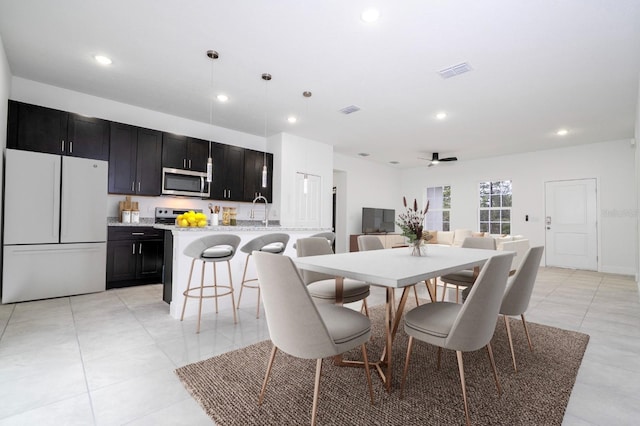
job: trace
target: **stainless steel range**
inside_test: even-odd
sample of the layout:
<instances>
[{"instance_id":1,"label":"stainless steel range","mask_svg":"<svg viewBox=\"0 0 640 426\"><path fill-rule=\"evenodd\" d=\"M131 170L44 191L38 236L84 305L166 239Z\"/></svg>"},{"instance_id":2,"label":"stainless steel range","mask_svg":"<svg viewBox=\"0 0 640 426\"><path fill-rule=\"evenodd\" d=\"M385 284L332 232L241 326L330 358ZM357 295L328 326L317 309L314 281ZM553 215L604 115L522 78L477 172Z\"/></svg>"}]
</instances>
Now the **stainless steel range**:
<instances>
[{"instance_id":1,"label":"stainless steel range","mask_svg":"<svg viewBox=\"0 0 640 426\"><path fill-rule=\"evenodd\" d=\"M203 209L180 209L165 207L155 207L155 223L160 224L164 224L173 225L178 215L183 214L191 210L197 213L201 213Z\"/></svg>"}]
</instances>

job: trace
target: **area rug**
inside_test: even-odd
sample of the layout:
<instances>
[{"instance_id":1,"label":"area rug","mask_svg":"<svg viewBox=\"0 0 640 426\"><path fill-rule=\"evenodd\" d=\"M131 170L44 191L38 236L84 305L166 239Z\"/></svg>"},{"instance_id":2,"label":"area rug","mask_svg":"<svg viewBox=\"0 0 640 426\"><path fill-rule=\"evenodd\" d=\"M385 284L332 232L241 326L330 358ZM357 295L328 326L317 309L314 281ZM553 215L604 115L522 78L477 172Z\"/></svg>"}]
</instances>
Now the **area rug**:
<instances>
[{"instance_id":1,"label":"area rug","mask_svg":"<svg viewBox=\"0 0 640 426\"><path fill-rule=\"evenodd\" d=\"M510 319L519 372L514 372L503 320L498 320L492 345L502 391L499 396L494 382L486 349L463 354L471 422L477 425L560 425L589 339L589 335L528 322L534 346L533 353L529 350L521 321ZM317 421L319 425L409 425L418 424L441 425L464 424L465 417L455 352L443 351L441 368L437 370L437 348L417 341L412 352L410 367L403 399L399 399L399 389L408 337L400 327L393 346L394 368L391 394L386 392L379 377L372 371L375 405L371 406L363 368L336 367L330 358L323 362ZM262 407L256 405L272 344L269 340L179 368L176 373L188 391L218 425L301 425L310 423L315 369L315 360L300 360L278 351ZM384 345L383 306L369 309L373 325L373 338L368 344L369 359L379 359ZM345 359L361 360L361 351L355 350L345 354Z\"/></svg>"}]
</instances>

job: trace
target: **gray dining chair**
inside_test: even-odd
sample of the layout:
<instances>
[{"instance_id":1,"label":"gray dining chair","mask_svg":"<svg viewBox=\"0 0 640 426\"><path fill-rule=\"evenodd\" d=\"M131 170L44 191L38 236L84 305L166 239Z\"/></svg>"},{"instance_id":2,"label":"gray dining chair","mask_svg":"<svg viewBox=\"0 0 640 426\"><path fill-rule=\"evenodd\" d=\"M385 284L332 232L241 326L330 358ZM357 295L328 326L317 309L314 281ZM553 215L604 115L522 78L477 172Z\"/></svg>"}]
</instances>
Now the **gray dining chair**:
<instances>
[{"instance_id":1,"label":"gray dining chair","mask_svg":"<svg viewBox=\"0 0 640 426\"><path fill-rule=\"evenodd\" d=\"M323 358L337 356L357 347L361 347L369 393L373 405L374 401L366 344L371 334L371 322L367 317L351 309L333 304L325 304L315 305L295 265L289 257L270 253L256 251L253 255L262 292L265 315L273 345L258 401L259 406L263 402L267 384L278 349L292 356L305 359L316 359L316 370L311 418L311 424L315 426L318 403ZM278 392L287 392L282 389Z\"/></svg>"},{"instance_id":2,"label":"gray dining chair","mask_svg":"<svg viewBox=\"0 0 640 426\"><path fill-rule=\"evenodd\" d=\"M380 250L385 248L381 240L377 236L373 235L360 235L357 237L358 251ZM416 285L413 285L414 295L415 295L416 305L419 306L419 300ZM391 294L393 294L395 298L395 292ZM394 307L395 305L395 299L394 301Z\"/></svg>"},{"instance_id":3,"label":"gray dining chair","mask_svg":"<svg viewBox=\"0 0 640 426\"><path fill-rule=\"evenodd\" d=\"M443 291L442 300L444 300L446 293L447 285L450 284L456 288L456 303L459 303L459 297L460 287L464 287L468 288L472 286L476 279L478 273L477 269L466 269L445 275L439 278L443 283ZM496 250L496 243L494 238L484 237L468 237L463 240L460 248L468 248L492 250ZM463 296L463 301L466 294L466 292Z\"/></svg>"},{"instance_id":4,"label":"gray dining chair","mask_svg":"<svg viewBox=\"0 0 640 426\"><path fill-rule=\"evenodd\" d=\"M316 237L321 238L325 238L332 249L334 251L335 233L330 231L325 231L327 232L322 232L314 234L309 236L309 238L314 238ZM297 249L297 243L293 243L293 249Z\"/></svg>"},{"instance_id":5,"label":"gray dining chair","mask_svg":"<svg viewBox=\"0 0 640 426\"><path fill-rule=\"evenodd\" d=\"M336 280L334 276L317 272L306 270L302 270L303 281L307 286L309 292L315 301L323 303L336 303L337 299L336 290ZM343 303L349 303L362 301L365 314L368 316L368 308L366 300L370 293L370 287L367 283L353 279L345 278L343 288L343 295L342 299ZM333 254L333 250L324 237L310 237L297 239L296 248L298 257Z\"/></svg>"},{"instance_id":6,"label":"gray dining chair","mask_svg":"<svg viewBox=\"0 0 640 426\"><path fill-rule=\"evenodd\" d=\"M449 302L436 302L422 305L411 310L404 317L405 322L404 329L409 336L406 358L401 384L400 396L402 399L414 338L438 347L438 368L440 364L441 348L455 350L456 352L464 405L466 422L469 426L470 420L467 399L462 352L476 351L486 345L498 393L501 392L490 342L495 330L496 322L514 253L506 253L491 257L484 265L464 304Z\"/></svg>"},{"instance_id":7,"label":"gray dining chair","mask_svg":"<svg viewBox=\"0 0 640 426\"><path fill-rule=\"evenodd\" d=\"M509 342L514 370L517 372L516 362L510 326L508 317L520 315L530 350L533 351L533 347L524 314L528 308L544 248L543 246L536 246L528 249L514 275L509 278L503 298L499 313L503 315Z\"/></svg>"},{"instance_id":8,"label":"gray dining chair","mask_svg":"<svg viewBox=\"0 0 640 426\"><path fill-rule=\"evenodd\" d=\"M259 318L260 306L260 289L258 279L253 277L249 278L247 275L248 268L252 253L254 250L268 252L276 254L283 254L286 249L287 244L290 238L289 234L283 233L268 233L254 238L241 247L240 251L247 254L245 262L242 280L240 284L240 290L237 303L237 308L239 310L244 288L258 289L257 299L256 318Z\"/></svg>"}]
</instances>

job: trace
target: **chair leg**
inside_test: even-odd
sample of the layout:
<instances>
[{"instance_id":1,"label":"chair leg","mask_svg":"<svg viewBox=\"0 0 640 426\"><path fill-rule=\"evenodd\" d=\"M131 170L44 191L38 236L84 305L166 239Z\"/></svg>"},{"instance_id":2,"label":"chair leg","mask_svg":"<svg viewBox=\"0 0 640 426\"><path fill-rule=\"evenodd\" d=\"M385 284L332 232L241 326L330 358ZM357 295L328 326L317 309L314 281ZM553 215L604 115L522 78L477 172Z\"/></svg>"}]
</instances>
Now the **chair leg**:
<instances>
[{"instance_id":1,"label":"chair leg","mask_svg":"<svg viewBox=\"0 0 640 426\"><path fill-rule=\"evenodd\" d=\"M237 305L237 309L241 308L240 307L241 299L243 292L246 275L248 267L249 259L250 255L247 255L245 262L243 274L241 284L238 300Z\"/></svg>"},{"instance_id":2,"label":"chair leg","mask_svg":"<svg viewBox=\"0 0 640 426\"><path fill-rule=\"evenodd\" d=\"M370 396L372 405L375 405L374 397L372 387L372 383L371 379L369 363L368 358L367 351L365 343L364 342L361 346L363 357L365 370L367 379Z\"/></svg>"},{"instance_id":3,"label":"chair leg","mask_svg":"<svg viewBox=\"0 0 640 426\"><path fill-rule=\"evenodd\" d=\"M200 289L199 294L200 294L199 303L198 315L197 328L196 333L198 334L200 331L201 320L202 310L203 297L204 287L205 265L205 262L202 262L201 277Z\"/></svg>"},{"instance_id":4,"label":"chair leg","mask_svg":"<svg viewBox=\"0 0 640 426\"><path fill-rule=\"evenodd\" d=\"M410 358L411 353L413 344L413 336L409 336L409 338L406 357L405 360L405 364L403 372L403 374L401 382L400 395L400 399L404 398L403 397L403 393L405 382L406 377L407 375Z\"/></svg>"},{"instance_id":5,"label":"chair leg","mask_svg":"<svg viewBox=\"0 0 640 426\"><path fill-rule=\"evenodd\" d=\"M417 290L417 286L415 284L413 287L416 303L417 306L420 306Z\"/></svg>"},{"instance_id":6,"label":"chair leg","mask_svg":"<svg viewBox=\"0 0 640 426\"><path fill-rule=\"evenodd\" d=\"M232 300L232 310L234 318L234 324L237 323L237 318L235 302L234 291L232 280L232 275L231 268L229 260L226 261L228 267L229 283L230 291L231 291L230 295Z\"/></svg>"},{"instance_id":7,"label":"chair leg","mask_svg":"<svg viewBox=\"0 0 640 426\"><path fill-rule=\"evenodd\" d=\"M363 309L366 316L369 317L368 306L366 299L366 298L362 300L362 309Z\"/></svg>"},{"instance_id":8,"label":"chair leg","mask_svg":"<svg viewBox=\"0 0 640 426\"><path fill-rule=\"evenodd\" d=\"M182 311L180 320L183 321L186 307L187 299L187 295L190 289L191 280L195 261L195 259L193 259L191 263L191 266L189 275L187 288L185 292L183 292L184 298Z\"/></svg>"},{"instance_id":9,"label":"chair leg","mask_svg":"<svg viewBox=\"0 0 640 426\"><path fill-rule=\"evenodd\" d=\"M525 320L524 314L521 314L521 317L523 324L525 332L528 342L531 352L533 349L532 343L528 329L527 324Z\"/></svg>"},{"instance_id":10,"label":"chair leg","mask_svg":"<svg viewBox=\"0 0 640 426\"><path fill-rule=\"evenodd\" d=\"M262 404L267 384L271 371L276 354L277 350L277 346L273 345L271 353L269 359L267 367L260 394L259 393L258 405Z\"/></svg>"},{"instance_id":11,"label":"chair leg","mask_svg":"<svg viewBox=\"0 0 640 426\"><path fill-rule=\"evenodd\" d=\"M509 319L507 315L503 315L504 320L507 334L509 343L514 370L517 374L517 368L514 350L511 331L510 328Z\"/></svg>"},{"instance_id":12,"label":"chair leg","mask_svg":"<svg viewBox=\"0 0 640 426\"><path fill-rule=\"evenodd\" d=\"M214 282L213 284L214 288L215 310L216 314L218 314L218 301L217 280L217 273L216 262L212 262L212 266L214 278Z\"/></svg>"},{"instance_id":13,"label":"chair leg","mask_svg":"<svg viewBox=\"0 0 640 426\"><path fill-rule=\"evenodd\" d=\"M501 395L501 389L498 378L492 350L490 343L488 343L486 347L489 357L493 372L494 378L499 395L500 393Z\"/></svg>"},{"instance_id":14,"label":"chair leg","mask_svg":"<svg viewBox=\"0 0 640 426\"><path fill-rule=\"evenodd\" d=\"M314 393L313 400L312 413L311 426L315 426L316 422L317 407L318 403L319 389L320 381L322 366L322 358L318 359L317 358L316 369L315 381L314 388Z\"/></svg>"},{"instance_id":15,"label":"chair leg","mask_svg":"<svg viewBox=\"0 0 640 426\"><path fill-rule=\"evenodd\" d=\"M447 283L443 281L443 292L442 296L441 301L444 301L446 293L447 287Z\"/></svg>"},{"instance_id":16,"label":"chair leg","mask_svg":"<svg viewBox=\"0 0 640 426\"><path fill-rule=\"evenodd\" d=\"M457 359L458 364L462 390L465 414L466 422L466 426L470 426L470 418L468 408L465 379L463 362L462 351L456 351Z\"/></svg>"},{"instance_id":17,"label":"chair leg","mask_svg":"<svg viewBox=\"0 0 640 426\"><path fill-rule=\"evenodd\" d=\"M459 293L460 291L459 286L456 285L455 287L456 289L456 303L459 303Z\"/></svg>"},{"instance_id":18,"label":"chair leg","mask_svg":"<svg viewBox=\"0 0 640 426\"><path fill-rule=\"evenodd\" d=\"M257 291L258 295L257 296L257 300L256 317L258 320L260 313L261 291L261 290L259 286L258 285ZM239 305L239 300L238 303ZM242 292L242 289L241 290Z\"/></svg>"}]
</instances>

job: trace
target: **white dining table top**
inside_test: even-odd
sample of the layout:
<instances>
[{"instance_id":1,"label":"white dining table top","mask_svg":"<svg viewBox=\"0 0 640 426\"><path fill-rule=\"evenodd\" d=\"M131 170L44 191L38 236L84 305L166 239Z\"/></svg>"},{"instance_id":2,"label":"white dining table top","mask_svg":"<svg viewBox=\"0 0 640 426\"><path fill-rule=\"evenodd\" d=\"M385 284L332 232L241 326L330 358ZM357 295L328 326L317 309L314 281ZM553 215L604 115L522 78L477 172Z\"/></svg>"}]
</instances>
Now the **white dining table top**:
<instances>
[{"instance_id":1,"label":"white dining table top","mask_svg":"<svg viewBox=\"0 0 640 426\"><path fill-rule=\"evenodd\" d=\"M298 268L363 281L372 284L387 287L400 288L457 271L483 265L491 256L515 254L511 252L503 251L462 248L434 245L428 245L426 255L420 256L411 256L409 247L302 257L292 259Z\"/></svg>"}]
</instances>

